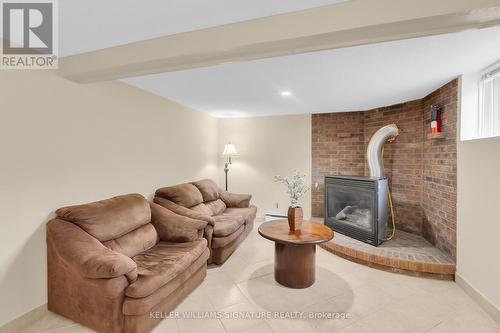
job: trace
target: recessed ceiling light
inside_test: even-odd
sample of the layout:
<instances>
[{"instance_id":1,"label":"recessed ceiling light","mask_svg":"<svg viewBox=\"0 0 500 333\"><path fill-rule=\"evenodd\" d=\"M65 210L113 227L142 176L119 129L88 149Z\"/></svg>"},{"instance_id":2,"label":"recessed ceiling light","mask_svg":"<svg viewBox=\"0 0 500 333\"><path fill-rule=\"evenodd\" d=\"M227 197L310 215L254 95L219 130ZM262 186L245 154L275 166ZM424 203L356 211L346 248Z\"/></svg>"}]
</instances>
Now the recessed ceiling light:
<instances>
[{"instance_id":1,"label":"recessed ceiling light","mask_svg":"<svg viewBox=\"0 0 500 333\"><path fill-rule=\"evenodd\" d=\"M282 91L281 94L281 96L285 97L293 95L292 94L292 92L290 91Z\"/></svg>"}]
</instances>

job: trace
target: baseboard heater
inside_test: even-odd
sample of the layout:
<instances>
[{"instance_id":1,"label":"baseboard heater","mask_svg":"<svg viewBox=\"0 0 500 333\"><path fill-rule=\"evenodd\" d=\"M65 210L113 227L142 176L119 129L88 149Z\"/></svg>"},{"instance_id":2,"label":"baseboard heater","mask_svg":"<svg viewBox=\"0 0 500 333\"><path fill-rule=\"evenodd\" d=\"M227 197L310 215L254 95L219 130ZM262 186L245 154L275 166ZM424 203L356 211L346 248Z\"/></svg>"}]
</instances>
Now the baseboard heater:
<instances>
[{"instance_id":1,"label":"baseboard heater","mask_svg":"<svg viewBox=\"0 0 500 333\"><path fill-rule=\"evenodd\" d=\"M266 221L268 218L273 219L285 219L289 218L285 215L273 214L266 213L265 215Z\"/></svg>"}]
</instances>

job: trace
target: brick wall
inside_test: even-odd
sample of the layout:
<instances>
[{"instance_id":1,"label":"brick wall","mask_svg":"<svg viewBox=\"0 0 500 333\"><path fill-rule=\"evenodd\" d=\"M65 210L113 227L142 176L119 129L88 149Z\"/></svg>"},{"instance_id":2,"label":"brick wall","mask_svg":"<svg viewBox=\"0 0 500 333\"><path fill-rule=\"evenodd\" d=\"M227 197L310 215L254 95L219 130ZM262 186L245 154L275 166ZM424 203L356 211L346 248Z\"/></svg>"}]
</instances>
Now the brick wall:
<instances>
[{"instance_id":1,"label":"brick wall","mask_svg":"<svg viewBox=\"0 0 500 333\"><path fill-rule=\"evenodd\" d=\"M324 177L327 175L363 175L365 166L364 112L351 112L348 113L312 114L312 187L311 191L312 209L312 216L323 216ZM314 186L318 183L318 187Z\"/></svg>"},{"instance_id":2,"label":"brick wall","mask_svg":"<svg viewBox=\"0 0 500 333\"><path fill-rule=\"evenodd\" d=\"M368 175L369 171L366 161L366 148L373 133L382 126L393 123L398 125L400 134L395 142L385 144L384 164L393 198L397 229L421 235L455 258L456 236L456 130L457 92L458 84L455 80L422 99L362 112L314 114L312 118L312 216L323 216L324 204L324 176L329 175ZM436 140L427 140L427 135L430 131L430 109L433 103L443 107L443 131L447 134L446 139Z\"/></svg>"},{"instance_id":3,"label":"brick wall","mask_svg":"<svg viewBox=\"0 0 500 333\"><path fill-rule=\"evenodd\" d=\"M428 131L424 132L423 143L423 198L422 203L424 216L422 228L424 237L441 249L448 253L454 258L456 257L456 195L457 181L456 177L457 171L456 163L457 117L458 81L454 80L423 99L424 109L424 128L430 128L431 106L436 104L442 108L442 132L446 134L445 139L429 140L427 136Z\"/></svg>"}]
</instances>

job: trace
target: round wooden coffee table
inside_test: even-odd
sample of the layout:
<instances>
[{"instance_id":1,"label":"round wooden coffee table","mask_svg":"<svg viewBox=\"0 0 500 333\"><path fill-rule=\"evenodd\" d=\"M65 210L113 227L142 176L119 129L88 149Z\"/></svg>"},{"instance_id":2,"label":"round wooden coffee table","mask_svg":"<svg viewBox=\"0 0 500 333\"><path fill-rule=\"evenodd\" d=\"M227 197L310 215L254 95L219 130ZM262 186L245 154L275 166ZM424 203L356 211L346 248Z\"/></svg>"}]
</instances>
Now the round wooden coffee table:
<instances>
[{"instance_id":1,"label":"round wooden coffee table","mask_svg":"<svg viewBox=\"0 0 500 333\"><path fill-rule=\"evenodd\" d=\"M315 280L315 253L316 245L333 239L333 231L325 225L318 223L304 220L300 231L290 231L287 220L274 220L260 225L258 229L260 235L265 238L275 242L275 280L282 285L291 288L299 289L311 286Z\"/></svg>"}]
</instances>

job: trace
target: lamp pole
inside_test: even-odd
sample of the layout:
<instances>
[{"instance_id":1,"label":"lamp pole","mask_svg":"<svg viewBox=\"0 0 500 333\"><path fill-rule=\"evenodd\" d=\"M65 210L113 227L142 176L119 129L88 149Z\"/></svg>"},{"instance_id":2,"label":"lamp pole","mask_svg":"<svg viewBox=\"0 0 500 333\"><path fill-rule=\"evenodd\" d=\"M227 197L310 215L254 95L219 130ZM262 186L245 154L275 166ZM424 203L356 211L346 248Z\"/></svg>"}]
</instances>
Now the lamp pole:
<instances>
[{"instance_id":1,"label":"lamp pole","mask_svg":"<svg viewBox=\"0 0 500 333\"><path fill-rule=\"evenodd\" d=\"M225 164L224 173L225 171L225 189L227 192L228 188L228 176L229 168L229 164L231 164L231 155L228 156L228 160Z\"/></svg>"},{"instance_id":2,"label":"lamp pole","mask_svg":"<svg viewBox=\"0 0 500 333\"><path fill-rule=\"evenodd\" d=\"M238 154L233 144L229 143L227 143L224 148L223 155L223 156L227 156L227 160L225 164L224 170L225 174L225 189L227 192L228 188L228 177L229 167L232 163L232 156L236 156Z\"/></svg>"}]
</instances>

